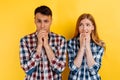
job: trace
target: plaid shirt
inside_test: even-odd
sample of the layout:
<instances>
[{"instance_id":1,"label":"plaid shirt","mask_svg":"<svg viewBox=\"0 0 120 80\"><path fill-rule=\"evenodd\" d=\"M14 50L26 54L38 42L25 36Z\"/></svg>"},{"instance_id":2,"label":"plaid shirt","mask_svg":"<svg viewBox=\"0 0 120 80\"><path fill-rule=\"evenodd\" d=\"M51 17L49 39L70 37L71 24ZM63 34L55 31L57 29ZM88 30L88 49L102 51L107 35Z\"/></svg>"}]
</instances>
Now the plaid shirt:
<instances>
[{"instance_id":1,"label":"plaid shirt","mask_svg":"<svg viewBox=\"0 0 120 80\"><path fill-rule=\"evenodd\" d=\"M48 39L49 44L55 55L55 60L54 58L51 62L51 64L48 59L45 51L43 47L41 54L43 55L39 56L36 54L34 53L36 53L37 41L37 32L34 33L29 35L28 35L24 37L20 40L20 60L21 66L26 73L27 74L25 78L25 80L61 80L61 72L65 69L66 61L66 51L67 43L64 37L51 32L48 34L49 40Z\"/></svg>"},{"instance_id":2,"label":"plaid shirt","mask_svg":"<svg viewBox=\"0 0 120 80\"><path fill-rule=\"evenodd\" d=\"M67 42L68 46L67 45L68 49L69 64L70 71L69 75L68 80L101 80L100 75L99 77L98 71L100 68L101 64L101 60L104 50L104 48L97 45L92 41L91 40L90 46L91 44L91 48L92 54L96 63L96 65L95 63L92 67L88 67L88 65L87 65L85 56L83 56L83 61L82 59L81 67L79 68L76 67L74 63L74 59L76 58L79 48L80 48L79 41L78 37L74 38L70 40Z\"/></svg>"}]
</instances>

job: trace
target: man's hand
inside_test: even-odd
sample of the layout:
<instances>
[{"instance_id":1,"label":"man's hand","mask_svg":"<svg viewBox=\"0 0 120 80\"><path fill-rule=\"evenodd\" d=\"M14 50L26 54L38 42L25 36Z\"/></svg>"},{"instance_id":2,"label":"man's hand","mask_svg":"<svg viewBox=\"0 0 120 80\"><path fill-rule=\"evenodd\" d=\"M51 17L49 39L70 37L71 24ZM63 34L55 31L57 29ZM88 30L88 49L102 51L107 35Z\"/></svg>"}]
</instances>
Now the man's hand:
<instances>
[{"instance_id":1,"label":"man's hand","mask_svg":"<svg viewBox=\"0 0 120 80\"><path fill-rule=\"evenodd\" d=\"M39 31L37 36L38 38L38 45L40 45L44 46L48 45L48 32L45 30L43 29Z\"/></svg>"}]
</instances>

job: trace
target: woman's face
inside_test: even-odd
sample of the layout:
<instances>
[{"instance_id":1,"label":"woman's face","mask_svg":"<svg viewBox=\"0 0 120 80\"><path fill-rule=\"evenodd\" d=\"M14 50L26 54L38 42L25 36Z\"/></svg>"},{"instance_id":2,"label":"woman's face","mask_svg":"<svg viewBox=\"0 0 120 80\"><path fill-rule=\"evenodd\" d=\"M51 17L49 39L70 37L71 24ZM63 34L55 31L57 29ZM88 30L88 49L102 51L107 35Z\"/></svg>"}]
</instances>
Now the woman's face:
<instances>
[{"instance_id":1,"label":"woman's face","mask_svg":"<svg viewBox=\"0 0 120 80\"><path fill-rule=\"evenodd\" d=\"M93 29L94 31L94 26L90 20L86 18L80 21L79 29L79 33L90 33L90 35Z\"/></svg>"}]
</instances>

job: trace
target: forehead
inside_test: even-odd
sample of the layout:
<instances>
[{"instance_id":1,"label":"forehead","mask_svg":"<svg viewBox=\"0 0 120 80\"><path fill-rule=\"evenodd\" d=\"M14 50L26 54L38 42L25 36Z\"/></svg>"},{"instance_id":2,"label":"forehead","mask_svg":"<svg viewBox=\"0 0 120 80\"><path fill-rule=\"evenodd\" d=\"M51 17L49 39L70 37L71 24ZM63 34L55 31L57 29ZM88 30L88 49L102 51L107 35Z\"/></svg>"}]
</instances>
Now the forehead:
<instances>
[{"instance_id":1,"label":"forehead","mask_svg":"<svg viewBox=\"0 0 120 80\"><path fill-rule=\"evenodd\" d=\"M35 18L40 19L51 19L52 18L51 15L46 15L39 13L38 12L35 16Z\"/></svg>"},{"instance_id":2,"label":"forehead","mask_svg":"<svg viewBox=\"0 0 120 80\"><path fill-rule=\"evenodd\" d=\"M84 19L83 19L79 22L82 23L88 23L92 24L91 20L90 20L86 18Z\"/></svg>"}]
</instances>

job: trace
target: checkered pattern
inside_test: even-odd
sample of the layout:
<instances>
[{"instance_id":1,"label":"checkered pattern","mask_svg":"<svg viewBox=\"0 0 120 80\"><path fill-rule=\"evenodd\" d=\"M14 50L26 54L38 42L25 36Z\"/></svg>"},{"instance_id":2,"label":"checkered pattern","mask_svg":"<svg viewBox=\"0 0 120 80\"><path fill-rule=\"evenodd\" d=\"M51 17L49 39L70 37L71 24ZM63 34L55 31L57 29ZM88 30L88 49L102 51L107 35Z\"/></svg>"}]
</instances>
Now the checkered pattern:
<instances>
[{"instance_id":1,"label":"checkered pattern","mask_svg":"<svg viewBox=\"0 0 120 80\"><path fill-rule=\"evenodd\" d=\"M55 57L51 62L51 64L48 59L44 48L43 47L41 54L43 55L39 56L34 53L36 53L37 41L37 32L36 32L34 33L33 33L22 38L21 37L20 44L20 60L21 66L26 73L26 75L25 80L61 80L61 73L64 69L66 64L66 51L67 43L64 37L56 34L52 32L50 32L48 36L49 38L48 42L52 49L55 55Z\"/></svg>"},{"instance_id":2,"label":"checkered pattern","mask_svg":"<svg viewBox=\"0 0 120 80\"><path fill-rule=\"evenodd\" d=\"M87 62L86 64L86 59L83 55L83 60L81 64L81 67L79 68L76 67L73 62L75 58L77 55L79 48L80 48L79 41L78 37L74 38L70 40L67 42L68 46L67 45L68 49L69 64L70 71L68 80L101 80L100 75L99 77L98 71L100 68L101 64L101 60L104 50L104 48L97 45L96 45L92 40L90 44L91 46L92 55L93 55L95 62L96 60L96 65L95 63L92 67L88 67Z\"/></svg>"}]
</instances>

